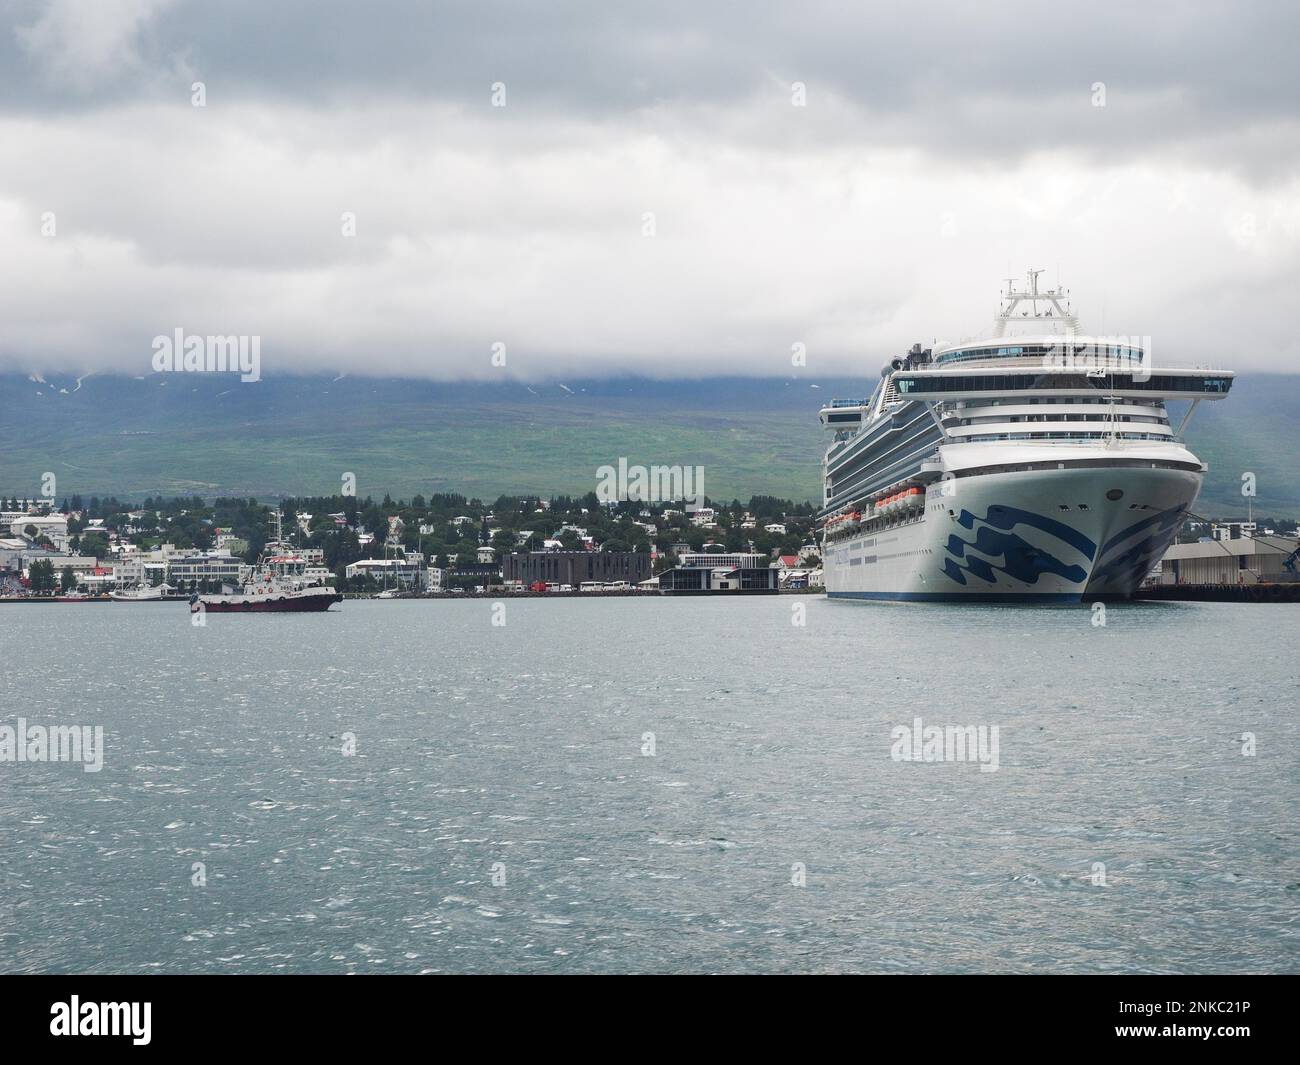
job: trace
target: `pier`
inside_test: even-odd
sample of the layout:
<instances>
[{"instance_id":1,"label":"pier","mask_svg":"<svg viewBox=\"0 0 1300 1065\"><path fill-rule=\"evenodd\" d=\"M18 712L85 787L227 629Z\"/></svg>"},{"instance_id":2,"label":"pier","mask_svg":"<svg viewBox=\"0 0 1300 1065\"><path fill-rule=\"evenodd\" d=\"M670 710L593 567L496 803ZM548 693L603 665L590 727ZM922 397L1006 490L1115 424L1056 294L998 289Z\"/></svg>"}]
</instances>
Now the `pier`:
<instances>
[{"instance_id":1,"label":"pier","mask_svg":"<svg viewBox=\"0 0 1300 1065\"><path fill-rule=\"evenodd\" d=\"M1247 584L1180 584L1156 585L1140 588L1133 596L1133 600L1232 602L1257 603L1289 603L1300 602L1300 582L1259 582Z\"/></svg>"}]
</instances>

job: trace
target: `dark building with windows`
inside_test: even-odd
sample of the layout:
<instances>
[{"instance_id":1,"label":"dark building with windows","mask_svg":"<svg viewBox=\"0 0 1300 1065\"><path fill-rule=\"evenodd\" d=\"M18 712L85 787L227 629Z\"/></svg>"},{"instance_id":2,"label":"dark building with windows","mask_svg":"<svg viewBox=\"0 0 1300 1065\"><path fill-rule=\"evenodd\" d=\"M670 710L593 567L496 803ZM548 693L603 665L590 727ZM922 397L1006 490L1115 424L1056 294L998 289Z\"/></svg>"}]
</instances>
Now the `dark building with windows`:
<instances>
[{"instance_id":1,"label":"dark building with windows","mask_svg":"<svg viewBox=\"0 0 1300 1065\"><path fill-rule=\"evenodd\" d=\"M494 563L470 563L454 562L443 574L443 586L449 588L468 584L479 587L487 588L497 584L501 578L501 568Z\"/></svg>"},{"instance_id":2,"label":"dark building with windows","mask_svg":"<svg viewBox=\"0 0 1300 1065\"><path fill-rule=\"evenodd\" d=\"M622 581L634 585L651 578L651 563L649 553L618 552L556 551L552 552L520 552L505 556L502 562L502 576L505 581L519 581L527 585L540 581L550 584L570 585L576 589L585 582L597 581L607 583Z\"/></svg>"}]
</instances>

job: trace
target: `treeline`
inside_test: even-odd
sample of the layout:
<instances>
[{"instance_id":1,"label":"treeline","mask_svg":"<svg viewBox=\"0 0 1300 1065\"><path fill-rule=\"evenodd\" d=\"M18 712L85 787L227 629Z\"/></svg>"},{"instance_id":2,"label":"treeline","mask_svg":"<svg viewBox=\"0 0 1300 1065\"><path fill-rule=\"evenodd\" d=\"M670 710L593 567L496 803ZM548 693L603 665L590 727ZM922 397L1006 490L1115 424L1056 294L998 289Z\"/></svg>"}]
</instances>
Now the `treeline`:
<instances>
[{"instance_id":1,"label":"treeline","mask_svg":"<svg viewBox=\"0 0 1300 1065\"><path fill-rule=\"evenodd\" d=\"M697 527L680 504L625 501L606 506L592 493L579 497L500 496L490 503L456 494L415 495L411 500L344 496L289 498L282 502L285 528L298 528L298 516L309 514L307 545L322 548L329 568L337 570L363 557L381 557L392 517L401 521L394 529L396 540L409 550L422 552L440 565L476 563L480 547L492 547L495 557L517 550L541 549L544 540L558 540L566 550L581 550L584 532L599 550L649 552L652 546L666 556L681 542L698 551L711 541L731 551L796 553L813 535L813 508L808 504L755 495L749 503L704 501L716 511L717 530ZM761 526L777 521L786 523L786 533L767 533ZM370 545L361 545L356 534L362 528L376 537ZM755 529L740 528L747 513L756 521Z\"/></svg>"},{"instance_id":2,"label":"treeline","mask_svg":"<svg viewBox=\"0 0 1300 1065\"><path fill-rule=\"evenodd\" d=\"M682 503L625 501L603 506L593 491L582 496L503 495L490 502L454 493L417 494L409 500L348 495L291 497L280 501L285 538L299 546L321 548L326 565L341 577L348 564L366 557L382 557L391 528L396 541L441 566L477 564L481 547L491 547L495 559L515 550L540 550L546 540L558 541L564 549L582 550L584 535L600 550L649 552L652 546L665 557L679 544L697 552L710 542L728 551L793 554L814 537L814 507L771 496L753 496L747 503L704 500L715 512L716 528L697 527ZM227 530L244 543L243 558L253 563L274 533L273 507L251 498L148 497L140 503L72 495L58 507L70 516L69 531L73 550L103 558L108 552L107 532L126 537L145 550L169 542L181 548L209 549L215 545L218 530ZM785 532L767 532L763 525L784 523ZM91 521L102 522L102 531L87 528ZM753 528L741 528L747 517L755 523ZM363 531L374 539L362 544Z\"/></svg>"}]
</instances>

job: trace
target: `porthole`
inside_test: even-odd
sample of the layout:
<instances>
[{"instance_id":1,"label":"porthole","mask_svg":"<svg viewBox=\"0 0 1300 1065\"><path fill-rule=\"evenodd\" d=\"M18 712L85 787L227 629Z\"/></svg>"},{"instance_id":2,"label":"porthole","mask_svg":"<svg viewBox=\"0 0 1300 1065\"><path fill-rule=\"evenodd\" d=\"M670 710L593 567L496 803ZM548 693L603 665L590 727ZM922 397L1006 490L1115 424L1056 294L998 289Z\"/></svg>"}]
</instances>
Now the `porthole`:
<instances>
[{"instance_id":1,"label":"porthole","mask_svg":"<svg viewBox=\"0 0 1300 1065\"><path fill-rule=\"evenodd\" d=\"M1117 488L1112 488L1106 492L1106 498L1111 501L1119 501L1124 495L1123 491Z\"/></svg>"}]
</instances>

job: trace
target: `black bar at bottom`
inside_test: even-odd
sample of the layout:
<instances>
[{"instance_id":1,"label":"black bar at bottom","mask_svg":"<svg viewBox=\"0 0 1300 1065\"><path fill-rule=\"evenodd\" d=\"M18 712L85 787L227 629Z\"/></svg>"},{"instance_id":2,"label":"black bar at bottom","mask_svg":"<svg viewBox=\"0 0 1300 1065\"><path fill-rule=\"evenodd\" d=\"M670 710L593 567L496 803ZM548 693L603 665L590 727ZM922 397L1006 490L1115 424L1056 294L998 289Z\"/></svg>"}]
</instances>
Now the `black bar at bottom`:
<instances>
[{"instance_id":1,"label":"black bar at bottom","mask_svg":"<svg viewBox=\"0 0 1300 1065\"><path fill-rule=\"evenodd\" d=\"M850 1036L861 1046L971 1049L1004 1037L1007 1049L1076 1050L1163 1045L1183 1051L1198 1045L1220 1055L1244 1046L1254 1051L1283 1046L1295 1035L1294 985L1288 977L1069 976L847 977L834 984L773 978L708 990L640 977L633 983L570 976L560 983L405 977L245 976L241 977L71 976L3 977L6 1050L148 1051L274 1049L295 1051L402 1050L413 1043L447 1049L466 1040L486 1055L508 1044L515 1053L551 1054L561 1045L618 1052L609 1035L625 1025L634 1045L684 1049L679 1039L686 1031L698 1031L697 1051L710 1041L788 1040L813 1052L838 1036Z\"/></svg>"}]
</instances>

